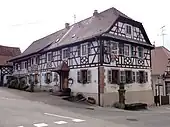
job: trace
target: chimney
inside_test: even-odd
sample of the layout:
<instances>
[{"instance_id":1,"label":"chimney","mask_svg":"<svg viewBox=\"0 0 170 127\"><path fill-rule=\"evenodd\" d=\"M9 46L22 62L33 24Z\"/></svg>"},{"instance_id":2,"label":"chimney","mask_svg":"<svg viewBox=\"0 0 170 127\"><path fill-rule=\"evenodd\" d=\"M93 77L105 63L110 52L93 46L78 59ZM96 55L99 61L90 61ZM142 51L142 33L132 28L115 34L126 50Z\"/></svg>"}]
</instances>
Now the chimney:
<instances>
[{"instance_id":1,"label":"chimney","mask_svg":"<svg viewBox=\"0 0 170 127\"><path fill-rule=\"evenodd\" d=\"M93 16L97 16L99 14L98 11L99 10L95 10L94 9Z\"/></svg>"},{"instance_id":2,"label":"chimney","mask_svg":"<svg viewBox=\"0 0 170 127\"><path fill-rule=\"evenodd\" d=\"M68 29L70 28L70 24L69 23L65 23L65 28Z\"/></svg>"}]
</instances>

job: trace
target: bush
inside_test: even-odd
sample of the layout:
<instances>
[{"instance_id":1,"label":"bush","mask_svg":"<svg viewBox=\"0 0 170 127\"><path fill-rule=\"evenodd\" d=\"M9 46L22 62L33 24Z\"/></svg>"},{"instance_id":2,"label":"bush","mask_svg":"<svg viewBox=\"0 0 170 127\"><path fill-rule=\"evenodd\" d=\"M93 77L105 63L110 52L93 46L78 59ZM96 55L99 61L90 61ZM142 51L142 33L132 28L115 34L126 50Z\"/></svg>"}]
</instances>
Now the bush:
<instances>
[{"instance_id":1,"label":"bush","mask_svg":"<svg viewBox=\"0 0 170 127\"><path fill-rule=\"evenodd\" d=\"M126 104L125 106L125 110L136 110L147 109L147 104L145 103L134 103L130 104Z\"/></svg>"}]
</instances>

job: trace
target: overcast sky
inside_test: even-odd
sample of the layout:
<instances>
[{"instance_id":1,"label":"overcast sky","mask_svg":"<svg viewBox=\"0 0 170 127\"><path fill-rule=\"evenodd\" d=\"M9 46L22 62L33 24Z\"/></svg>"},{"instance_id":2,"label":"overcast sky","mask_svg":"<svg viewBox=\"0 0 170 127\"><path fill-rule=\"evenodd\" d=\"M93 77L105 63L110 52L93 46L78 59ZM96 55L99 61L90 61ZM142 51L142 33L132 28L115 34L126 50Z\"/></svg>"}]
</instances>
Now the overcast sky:
<instances>
[{"instance_id":1,"label":"overcast sky","mask_svg":"<svg viewBox=\"0 0 170 127\"><path fill-rule=\"evenodd\" d=\"M165 25L165 33L167 34L165 37L165 42L164 46L170 49L170 34L168 34L170 30L170 17L168 13L170 10L168 0L99 0L41 0L0 0L0 45L13 46L20 47L23 52L33 41L38 39L56 31L64 27L65 22L74 23L74 13L76 16L76 22L93 15L92 14L95 9L96 9L100 12L109 8L114 7L121 11L133 19L143 23L145 29L152 43L155 41L156 45L163 45L162 41L162 37L160 36L161 32L161 27Z\"/></svg>"}]
</instances>

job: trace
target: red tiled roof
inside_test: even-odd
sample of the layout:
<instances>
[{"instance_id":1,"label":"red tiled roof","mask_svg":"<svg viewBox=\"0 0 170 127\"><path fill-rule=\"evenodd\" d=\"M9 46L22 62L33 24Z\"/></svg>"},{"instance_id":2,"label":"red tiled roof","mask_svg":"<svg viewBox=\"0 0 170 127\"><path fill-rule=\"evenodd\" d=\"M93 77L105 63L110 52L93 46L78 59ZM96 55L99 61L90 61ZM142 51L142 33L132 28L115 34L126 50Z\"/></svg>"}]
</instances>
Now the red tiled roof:
<instances>
[{"instance_id":1,"label":"red tiled roof","mask_svg":"<svg viewBox=\"0 0 170 127\"><path fill-rule=\"evenodd\" d=\"M20 48L15 47L11 47L5 46L0 45L0 65L2 65L6 64L7 61L13 57L14 57L21 54Z\"/></svg>"}]
</instances>

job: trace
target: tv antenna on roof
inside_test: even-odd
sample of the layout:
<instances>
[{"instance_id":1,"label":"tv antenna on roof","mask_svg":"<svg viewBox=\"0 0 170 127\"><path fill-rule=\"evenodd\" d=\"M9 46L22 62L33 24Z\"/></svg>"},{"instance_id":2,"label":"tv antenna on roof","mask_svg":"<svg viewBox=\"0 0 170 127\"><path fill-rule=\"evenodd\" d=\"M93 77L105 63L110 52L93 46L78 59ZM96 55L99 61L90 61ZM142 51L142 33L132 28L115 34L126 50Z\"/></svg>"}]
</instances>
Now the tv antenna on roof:
<instances>
[{"instance_id":1,"label":"tv antenna on roof","mask_svg":"<svg viewBox=\"0 0 170 127\"><path fill-rule=\"evenodd\" d=\"M74 14L73 18L74 16L74 24L76 21L76 15Z\"/></svg>"},{"instance_id":2,"label":"tv antenna on roof","mask_svg":"<svg viewBox=\"0 0 170 127\"><path fill-rule=\"evenodd\" d=\"M165 31L164 27L165 29L165 25L160 28L161 29L161 33L163 44L164 47L164 36L168 34L163 33L165 32Z\"/></svg>"}]
</instances>

